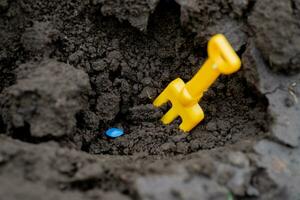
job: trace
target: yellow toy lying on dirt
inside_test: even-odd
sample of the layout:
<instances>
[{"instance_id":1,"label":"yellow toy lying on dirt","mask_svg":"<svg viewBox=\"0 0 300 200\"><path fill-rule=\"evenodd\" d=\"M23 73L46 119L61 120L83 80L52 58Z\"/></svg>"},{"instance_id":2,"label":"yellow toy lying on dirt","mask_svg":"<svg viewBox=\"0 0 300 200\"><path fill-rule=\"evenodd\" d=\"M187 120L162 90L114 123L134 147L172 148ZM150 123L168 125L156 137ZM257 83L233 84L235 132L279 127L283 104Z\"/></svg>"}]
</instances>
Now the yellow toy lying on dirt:
<instances>
[{"instance_id":1,"label":"yellow toy lying on dirt","mask_svg":"<svg viewBox=\"0 0 300 200\"><path fill-rule=\"evenodd\" d=\"M208 43L208 58L202 67L190 81L185 84L182 79L178 78L171 82L155 100L153 104L158 107L170 100L172 107L161 119L164 124L169 124L180 115L182 122L180 125L180 130L187 132L193 129L197 124L203 120L204 116L203 111L198 103L203 95L204 92L213 84L220 74L230 74L239 70L241 65L241 61L225 37L221 34L217 34L211 38L211 39Z\"/></svg>"}]
</instances>

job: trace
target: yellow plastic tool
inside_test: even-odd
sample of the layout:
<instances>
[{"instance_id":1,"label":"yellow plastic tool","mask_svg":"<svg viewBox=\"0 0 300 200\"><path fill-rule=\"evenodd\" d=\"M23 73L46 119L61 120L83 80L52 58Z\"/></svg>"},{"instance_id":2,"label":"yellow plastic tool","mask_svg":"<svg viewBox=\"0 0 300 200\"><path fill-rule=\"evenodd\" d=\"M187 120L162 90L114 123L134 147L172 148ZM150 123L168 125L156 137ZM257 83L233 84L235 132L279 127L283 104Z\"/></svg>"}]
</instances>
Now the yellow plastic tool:
<instances>
[{"instance_id":1,"label":"yellow plastic tool","mask_svg":"<svg viewBox=\"0 0 300 200\"><path fill-rule=\"evenodd\" d=\"M182 79L178 78L171 82L155 100L153 104L158 107L169 101L172 103L172 107L161 119L164 124L169 124L180 115L182 122L179 127L182 131L187 132L193 129L197 124L203 120L204 116L203 111L198 103L203 95L204 92L213 84L220 74L230 74L239 70L241 65L240 59L223 34L218 34L213 36L208 43L208 58L202 67L190 81L185 84Z\"/></svg>"}]
</instances>

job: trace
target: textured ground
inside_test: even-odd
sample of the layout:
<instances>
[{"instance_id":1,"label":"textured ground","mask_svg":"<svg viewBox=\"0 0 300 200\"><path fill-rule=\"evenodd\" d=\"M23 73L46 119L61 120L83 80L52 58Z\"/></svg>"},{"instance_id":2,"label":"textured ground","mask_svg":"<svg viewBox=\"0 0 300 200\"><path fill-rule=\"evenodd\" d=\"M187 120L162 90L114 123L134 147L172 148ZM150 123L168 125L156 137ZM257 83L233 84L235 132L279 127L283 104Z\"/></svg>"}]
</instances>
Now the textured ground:
<instances>
[{"instance_id":1,"label":"textured ground","mask_svg":"<svg viewBox=\"0 0 300 200\"><path fill-rule=\"evenodd\" d=\"M8 199L205 199L300 199L300 194L297 189L300 182L299 129L300 113L299 109L300 83L300 21L300 1L243 0L211 1L189 0L120 0L116 1L102 0L79 1L0 0L0 196ZM168 126L161 125L159 119L168 107L157 109L152 106L153 99L177 76L187 81L195 73L206 58L206 47L208 39L217 32L225 34L243 61L242 69L236 74L221 77L204 96L200 104L206 115L206 119L189 134L178 131L179 119ZM109 139L102 134L108 127L119 127L125 131L125 135L116 139Z\"/></svg>"}]
</instances>

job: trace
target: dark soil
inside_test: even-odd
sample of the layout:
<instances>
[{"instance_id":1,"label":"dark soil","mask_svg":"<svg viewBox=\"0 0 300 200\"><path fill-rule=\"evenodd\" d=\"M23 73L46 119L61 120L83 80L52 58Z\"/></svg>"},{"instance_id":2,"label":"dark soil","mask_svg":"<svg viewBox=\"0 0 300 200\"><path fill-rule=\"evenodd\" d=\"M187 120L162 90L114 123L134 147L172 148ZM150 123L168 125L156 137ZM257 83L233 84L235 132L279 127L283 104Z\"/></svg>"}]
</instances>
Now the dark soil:
<instances>
[{"instance_id":1,"label":"dark soil","mask_svg":"<svg viewBox=\"0 0 300 200\"><path fill-rule=\"evenodd\" d=\"M145 1L131 0L116 1L104 0L79 1L0 0L0 134L0 181L5 185L0 187L0 195L6 199L115 199L229 199L233 196L238 199L293 199L297 196L296 189L286 187L287 175L295 174L292 183L300 183L299 173L295 169L299 167L298 149L299 135L298 131L300 79L297 73L300 68L300 29L299 22L300 4L297 0L273 2L269 0L247 1L149 0ZM160 109L152 107L153 99L174 79L178 77L188 81L207 57L206 50L208 38L217 33L225 34L243 61L243 67L239 72L229 76L222 76L205 94L200 104L205 113L205 120L187 135L178 129L180 118L166 127L159 120L168 108L168 104ZM103 133L110 127L121 127L126 134L116 139L107 138ZM278 178L273 174L275 170L284 173ZM276 161L265 159L272 155Z\"/></svg>"}]
</instances>

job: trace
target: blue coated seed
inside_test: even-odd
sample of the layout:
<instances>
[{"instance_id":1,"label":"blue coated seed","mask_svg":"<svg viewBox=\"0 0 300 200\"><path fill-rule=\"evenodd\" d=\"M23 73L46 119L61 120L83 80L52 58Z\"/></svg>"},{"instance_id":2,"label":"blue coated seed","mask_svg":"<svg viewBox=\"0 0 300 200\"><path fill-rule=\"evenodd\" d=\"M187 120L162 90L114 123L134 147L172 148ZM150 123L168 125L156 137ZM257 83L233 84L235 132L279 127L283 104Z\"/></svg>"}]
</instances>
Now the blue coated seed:
<instances>
[{"instance_id":1,"label":"blue coated seed","mask_svg":"<svg viewBox=\"0 0 300 200\"><path fill-rule=\"evenodd\" d=\"M104 133L109 137L114 138L115 138L120 136L124 134L123 130L116 128L111 128L109 129Z\"/></svg>"}]
</instances>

